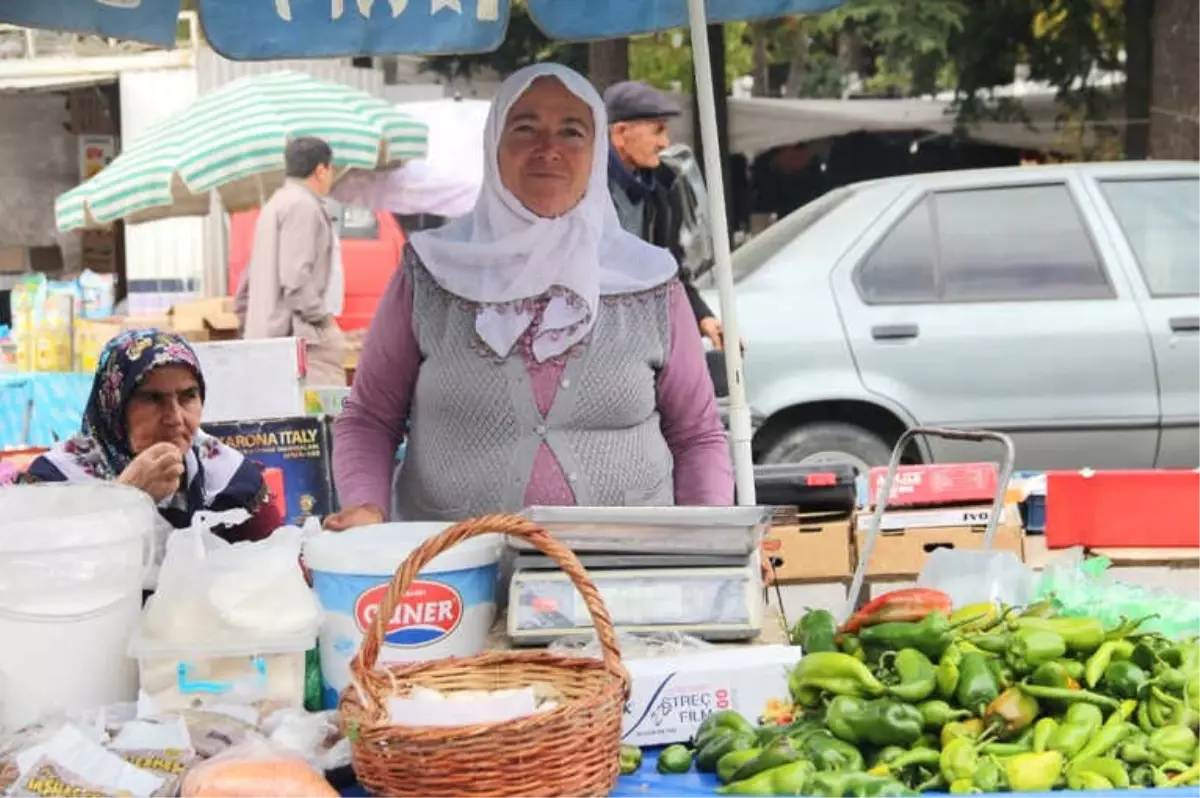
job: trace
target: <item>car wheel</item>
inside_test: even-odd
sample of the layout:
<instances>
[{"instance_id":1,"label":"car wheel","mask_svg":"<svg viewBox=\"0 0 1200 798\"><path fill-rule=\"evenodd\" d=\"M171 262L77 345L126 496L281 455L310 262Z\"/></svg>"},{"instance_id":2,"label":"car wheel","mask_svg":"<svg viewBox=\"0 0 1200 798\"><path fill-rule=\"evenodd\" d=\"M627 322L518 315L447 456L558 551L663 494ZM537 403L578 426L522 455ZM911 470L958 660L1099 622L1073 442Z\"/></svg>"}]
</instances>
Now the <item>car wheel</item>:
<instances>
[{"instance_id":1,"label":"car wheel","mask_svg":"<svg viewBox=\"0 0 1200 798\"><path fill-rule=\"evenodd\" d=\"M891 457L891 449L880 437L865 429L851 424L832 422L808 424L787 432L767 451L762 459L763 464L776 464L787 463L810 466L841 464L851 464L860 473L866 473L871 467L888 465Z\"/></svg>"}]
</instances>

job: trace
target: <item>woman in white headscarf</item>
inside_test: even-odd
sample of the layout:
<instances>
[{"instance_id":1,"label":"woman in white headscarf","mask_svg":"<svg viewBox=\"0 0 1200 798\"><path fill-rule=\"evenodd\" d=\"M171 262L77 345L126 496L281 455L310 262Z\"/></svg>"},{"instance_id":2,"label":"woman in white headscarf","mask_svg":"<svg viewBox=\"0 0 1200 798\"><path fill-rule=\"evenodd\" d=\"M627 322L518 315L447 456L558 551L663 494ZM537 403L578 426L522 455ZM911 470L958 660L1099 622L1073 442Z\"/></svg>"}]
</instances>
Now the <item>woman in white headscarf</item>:
<instances>
[{"instance_id":1,"label":"woman in white headscarf","mask_svg":"<svg viewBox=\"0 0 1200 798\"><path fill-rule=\"evenodd\" d=\"M486 129L484 184L473 212L439 229L415 234L377 311L360 359L353 388L335 430L334 475L343 511L326 520L329 528L340 529L387 520L450 520L533 505L727 505L733 500L732 467L701 342L671 254L622 231L607 189L607 127L602 99L586 79L564 66L547 64L523 68L504 82L493 102ZM392 474L398 444L407 440L405 459L393 491Z\"/></svg>"}]
</instances>

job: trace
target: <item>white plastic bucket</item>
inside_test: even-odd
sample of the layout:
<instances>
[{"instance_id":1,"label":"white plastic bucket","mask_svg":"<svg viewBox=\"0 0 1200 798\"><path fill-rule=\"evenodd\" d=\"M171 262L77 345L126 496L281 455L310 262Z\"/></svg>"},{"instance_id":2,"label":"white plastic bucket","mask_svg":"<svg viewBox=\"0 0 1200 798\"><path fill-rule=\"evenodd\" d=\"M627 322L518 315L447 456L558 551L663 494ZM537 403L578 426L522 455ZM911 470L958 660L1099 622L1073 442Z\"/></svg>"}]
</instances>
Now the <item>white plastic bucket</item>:
<instances>
[{"instance_id":1,"label":"white plastic bucket","mask_svg":"<svg viewBox=\"0 0 1200 798\"><path fill-rule=\"evenodd\" d=\"M0 727L17 728L55 711L74 712L137 698L137 663L126 656L126 648L140 616L142 587L157 510L149 496L138 489L97 482L93 484L12 486L0 489Z\"/></svg>"},{"instance_id":2,"label":"white plastic bucket","mask_svg":"<svg viewBox=\"0 0 1200 798\"><path fill-rule=\"evenodd\" d=\"M303 556L306 565L312 572L314 589L324 609L319 644L326 707L336 706L337 697L349 682L349 663L360 648L362 638L396 570L416 547L449 526L441 523L392 523L359 528L339 533L324 533L305 540ZM503 541L501 535L485 535L464 542L434 558L409 588L386 631L379 657L380 664L476 655L484 650L496 613L496 588Z\"/></svg>"}]
</instances>

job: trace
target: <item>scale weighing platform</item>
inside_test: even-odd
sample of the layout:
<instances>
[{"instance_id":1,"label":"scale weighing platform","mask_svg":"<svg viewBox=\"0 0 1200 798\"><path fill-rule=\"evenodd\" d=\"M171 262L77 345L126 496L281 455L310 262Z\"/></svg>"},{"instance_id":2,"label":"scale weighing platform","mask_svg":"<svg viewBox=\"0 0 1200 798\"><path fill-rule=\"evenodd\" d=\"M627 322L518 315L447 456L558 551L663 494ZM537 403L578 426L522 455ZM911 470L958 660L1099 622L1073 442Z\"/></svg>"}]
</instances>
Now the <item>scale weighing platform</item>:
<instances>
[{"instance_id":1,"label":"scale weighing platform","mask_svg":"<svg viewBox=\"0 0 1200 798\"><path fill-rule=\"evenodd\" d=\"M684 633L711 641L751 640L761 633L764 608L759 546L771 510L757 507L693 508L623 508L549 507L528 509L525 514L574 551L601 594L615 625L623 631ZM550 560L515 538L509 545L516 550L509 590L507 633L513 645L545 645L559 639L592 635L592 621L584 602L565 573Z\"/></svg>"}]
</instances>

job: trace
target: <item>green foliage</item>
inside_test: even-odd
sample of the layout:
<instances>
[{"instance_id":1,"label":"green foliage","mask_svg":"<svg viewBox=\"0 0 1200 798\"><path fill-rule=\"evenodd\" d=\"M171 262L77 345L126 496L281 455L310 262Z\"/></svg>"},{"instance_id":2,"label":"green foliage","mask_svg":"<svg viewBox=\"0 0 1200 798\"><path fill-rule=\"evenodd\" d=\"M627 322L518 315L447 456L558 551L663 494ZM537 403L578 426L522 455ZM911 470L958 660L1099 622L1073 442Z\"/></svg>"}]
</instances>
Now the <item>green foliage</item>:
<instances>
[{"instance_id":1,"label":"green foliage","mask_svg":"<svg viewBox=\"0 0 1200 798\"><path fill-rule=\"evenodd\" d=\"M669 91L678 86L685 92L690 92L694 81L690 36L683 30L677 30L630 39L630 77ZM750 27L747 22L729 23L725 27L725 68L727 84L751 72L753 53L749 35Z\"/></svg>"}]
</instances>

